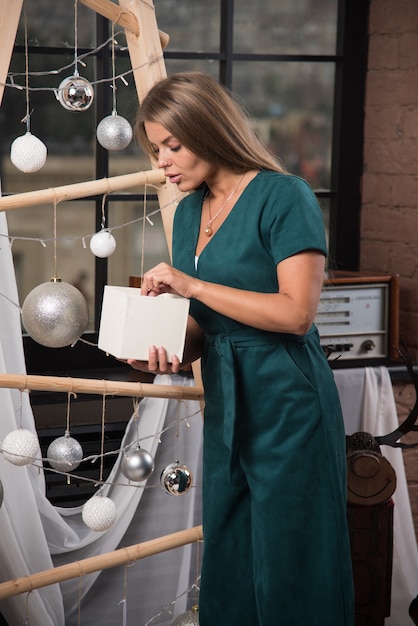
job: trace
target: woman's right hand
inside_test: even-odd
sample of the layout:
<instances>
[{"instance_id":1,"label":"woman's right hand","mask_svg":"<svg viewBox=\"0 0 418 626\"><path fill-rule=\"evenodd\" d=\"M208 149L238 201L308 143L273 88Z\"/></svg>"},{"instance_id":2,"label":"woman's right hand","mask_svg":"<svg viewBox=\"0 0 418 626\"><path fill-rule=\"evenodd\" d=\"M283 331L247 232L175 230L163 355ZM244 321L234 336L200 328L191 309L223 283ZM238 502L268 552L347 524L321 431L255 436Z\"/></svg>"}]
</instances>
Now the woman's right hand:
<instances>
[{"instance_id":1,"label":"woman's right hand","mask_svg":"<svg viewBox=\"0 0 418 626\"><path fill-rule=\"evenodd\" d=\"M169 362L167 352L164 347L150 346L149 350L148 361L141 361L134 359L126 359L125 362L129 364L134 369L145 372L156 374L173 374L178 373L180 366L180 361L176 355L172 355Z\"/></svg>"}]
</instances>

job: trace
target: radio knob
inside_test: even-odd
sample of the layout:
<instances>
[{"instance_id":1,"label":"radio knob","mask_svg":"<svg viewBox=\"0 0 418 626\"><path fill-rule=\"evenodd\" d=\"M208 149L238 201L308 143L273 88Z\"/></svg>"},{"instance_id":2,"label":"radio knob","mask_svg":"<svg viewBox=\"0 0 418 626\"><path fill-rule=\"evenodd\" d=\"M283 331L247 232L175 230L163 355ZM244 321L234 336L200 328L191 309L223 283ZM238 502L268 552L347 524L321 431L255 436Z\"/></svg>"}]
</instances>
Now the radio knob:
<instances>
[{"instance_id":1,"label":"radio knob","mask_svg":"<svg viewBox=\"0 0 418 626\"><path fill-rule=\"evenodd\" d=\"M376 346L375 345L374 341L370 339L364 341L362 345L363 349L367 352L374 350Z\"/></svg>"}]
</instances>

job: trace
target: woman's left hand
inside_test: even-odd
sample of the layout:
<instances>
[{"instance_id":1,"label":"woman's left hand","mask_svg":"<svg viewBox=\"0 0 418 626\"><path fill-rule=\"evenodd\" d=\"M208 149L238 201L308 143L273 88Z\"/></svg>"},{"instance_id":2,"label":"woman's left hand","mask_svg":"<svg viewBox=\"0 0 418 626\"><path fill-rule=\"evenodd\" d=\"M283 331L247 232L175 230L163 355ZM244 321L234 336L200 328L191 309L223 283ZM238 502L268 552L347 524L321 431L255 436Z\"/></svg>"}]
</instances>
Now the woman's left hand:
<instances>
[{"instance_id":1,"label":"woman's left hand","mask_svg":"<svg viewBox=\"0 0 418 626\"><path fill-rule=\"evenodd\" d=\"M165 293L170 293L189 298L193 297L194 288L197 280L165 263L161 263L156 266L144 274L141 285L141 295L156 296Z\"/></svg>"}]
</instances>

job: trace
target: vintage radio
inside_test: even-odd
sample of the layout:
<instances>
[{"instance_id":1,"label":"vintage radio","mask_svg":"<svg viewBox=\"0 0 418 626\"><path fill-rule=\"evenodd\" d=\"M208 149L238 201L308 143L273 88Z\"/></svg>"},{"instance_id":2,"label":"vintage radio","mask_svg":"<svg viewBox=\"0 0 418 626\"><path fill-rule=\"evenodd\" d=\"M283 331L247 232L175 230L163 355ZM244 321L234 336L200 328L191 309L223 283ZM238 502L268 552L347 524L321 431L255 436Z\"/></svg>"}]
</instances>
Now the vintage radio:
<instances>
[{"instance_id":1,"label":"vintage radio","mask_svg":"<svg viewBox=\"0 0 418 626\"><path fill-rule=\"evenodd\" d=\"M330 359L339 361L370 360L384 361L398 358L399 334L399 275L373 275L364 273L333 271L325 280L315 321L320 335L322 347Z\"/></svg>"}]
</instances>

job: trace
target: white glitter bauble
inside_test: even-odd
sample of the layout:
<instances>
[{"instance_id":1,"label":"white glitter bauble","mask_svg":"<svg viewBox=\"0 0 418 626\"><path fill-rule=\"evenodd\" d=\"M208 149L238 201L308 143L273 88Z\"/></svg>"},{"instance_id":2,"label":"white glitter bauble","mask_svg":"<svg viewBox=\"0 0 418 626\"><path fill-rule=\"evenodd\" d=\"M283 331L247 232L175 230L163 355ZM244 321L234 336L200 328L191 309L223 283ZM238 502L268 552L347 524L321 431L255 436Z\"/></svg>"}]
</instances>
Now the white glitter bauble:
<instances>
[{"instance_id":1,"label":"white glitter bauble","mask_svg":"<svg viewBox=\"0 0 418 626\"><path fill-rule=\"evenodd\" d=\"M120 468L124 476L130 480L139 482L148 479L154 470L154 460L151 454L147 451L143 449L136 443L135 443L125 451L121 459Z\"/></svg>"},{"instance_id":2,"label":"white glitter bauble","mask_svg":"<svg viewBox=\"0 0 418 626\"><path fill-rule=\"evenodd\" d=\"M168 465L161 473L160 482L162 487L168 494L178 496L182 495L188 492L192 484L192 475L189 469L184 465L177 462Z\"/></svg>"},{"instance_id":3,"label":"white glitter bauble","mask_svg":"<svg viewBox=\"0 0 418 626\"><path fill-rule=\"evenodd\" d=\"M30 132L28 131L26 134L16 138L11 145L10 158L13 164L20 170L25 173L31 173L39 170L45 165L47 154L47 149L44 143Z\"/></svg>"},{"instance_id":4,"label":"white glitter bauble","mask_svg":"<svg viewBox=\"0 0 418 626\"><path fill-rule=\"evenodd\" d=\"M52 468L65 472L69 472L77 468L82 460L83 456L83 451L79 442L68 434L67 434L52 441L47 450L47 459Z\"/></svg>"},{"instance_id":5,"label":"white glitter bauble","mask_svg":"<svg viewBox=\"0 0 418 626\"><path fill-rule=\"evenodd\" d=\"M191 609L180 615L173 621L171 626L199 626L199 621L198 606L196 606Z\"/></svg>"},{"instance_id":6,"label":"white glitter bauble","mask_svg":"<svg viewBox=\"0 0 418 626\"><path fill-rule=\"evenodd\" d=\"M126 119L114 112L110 115L101 120L97 128L96 133L98 142L106 149L110 151L116 151L125 149L130 143L132 139L133 133L131 125Z\"/></svg>"},{"instance_id":7,"label":"white glitter bauble","mask_svg":"<svg viewBox=\"0 0 418 626\"><path fill-rule=\"evenodd\" d=\"M88 306L86 300L80 291L73 286L60 280L52 279L51 281L40 284L29 293L22 306L22 321L27 332L36 342L47 347L58 348L73 344L83 333L86 329L88 324Z\"/></svg>"},{"instance_id":8,"label":"white glitter bauble","mask_svg":"<svg viewBox=\"0 0 418 626\"><path fill-rule=\"evenodd\" d=\"M101 258L105 258L112 255L116 248L116 241L113 235L107 230L103 229L92 236L90 243L90 248L94 255Z\"/></svg>"},{"instance_id":9,"label":"white glitter bauble","mask_svg":"<svg viewBox=\"0 0 418 626\"><path fill-rule=\"evenodd\" d=\"M58 88L58 100L65 109L72 111L86 111L91 105L94 98L94 91L92 85L84 78L77 75L65 78L60 84Z\"/></svg>"},{"instance_id":10,"label":"white glitter bauble","mask_svg":"<svg viewBox=\"0 0 418 626\"><path fill-rule=\"evenodd\" d=\"M39 443L38 439L34 433L26 429L19 429L10 432L5 438L2 445L3 454L6 459L15 465L20 466L31 464L38 454L39 448Z\"/></svg>"},{"instance_id":11,"label":"white glitter bauble","mask_svg":"<svg viewBox=\"0 0 418 626\"><path fill-rule=\"evenodd\" d=\"M117 517L115 504L110 498L98 495L100 496L94 496L85 503L82 509L82 520L91 530L98 531L102 531L106 530L112 526Z\"/></svg>"}]
</instances>

